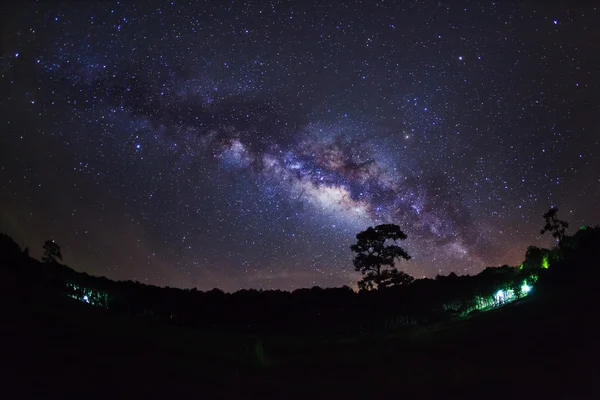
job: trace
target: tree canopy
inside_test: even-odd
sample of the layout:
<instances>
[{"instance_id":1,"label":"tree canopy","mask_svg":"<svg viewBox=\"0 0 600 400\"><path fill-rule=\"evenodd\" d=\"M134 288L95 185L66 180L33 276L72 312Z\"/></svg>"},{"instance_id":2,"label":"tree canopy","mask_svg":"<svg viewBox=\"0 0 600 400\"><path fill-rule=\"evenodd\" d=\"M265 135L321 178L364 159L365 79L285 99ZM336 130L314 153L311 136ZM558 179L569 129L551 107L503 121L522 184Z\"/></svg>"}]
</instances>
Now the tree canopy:
<instances>
[{"instance_id":1,"label":"tree canopy","mask_svg":"<svg viewBox=\"0 0 600 400\"><path fill-rule=\"evenodd\" d=\"M62 262L62 255L60 247L57 243L52 240L46 240L43 246L44 252L42 257L42 261L46 263L57 263L60 259Z\"/></svg>"},{"instance_id":2,"label":"tree canopy","mask_svg":"<svg viewBox=\"0 0 600 400\"><path fill-rule=\"evenodd\" d=\"M363 289L371 289L404 284L412 282L413 278L401 271L399 271L394 267L396 259L400 259L409 260L411 257L405 250L396 244L398 241L405 240L407 236L398 225L392 224L384 224L374 227L370 227L356 235L357 242L349 248L356 254L353 260L355 270L360 272L365 276L359 283L359 287ZM394 243L386 245L390 241Z\"/></svg>"},{"instance_id":3,"label":"tree canopy","mask_svg":"<svg viewBox=\"0 0 600 400\"><path fill-rule=\"evenodd\" d=\"M564 240L566 236L566 230L569 226L568 222L558 219L557 215L558 211L558 208L552 208L544 214L543 217L545 220L545 224L543 228L540 232L541 235L549 231L555 239L556 238L560 247L564 244Z\"/></svg>"}]
</instances>

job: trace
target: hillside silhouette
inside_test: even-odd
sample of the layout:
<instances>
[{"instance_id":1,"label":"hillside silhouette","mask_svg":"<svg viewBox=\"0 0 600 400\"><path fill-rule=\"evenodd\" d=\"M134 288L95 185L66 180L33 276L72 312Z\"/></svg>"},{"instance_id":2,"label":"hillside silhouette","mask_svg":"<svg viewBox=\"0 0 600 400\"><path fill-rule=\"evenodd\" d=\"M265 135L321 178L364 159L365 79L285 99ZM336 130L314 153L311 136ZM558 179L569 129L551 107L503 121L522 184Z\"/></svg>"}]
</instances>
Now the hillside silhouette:
<instances>
[{"instance_id":1,"label":"hillside silhouette","mask_svg":"<svg viewBox=\"0 0 600 400\"><path fill-rule=\"evenodd\" d=\"M522 265L491 267L474 276L449 275L356 292L347 287L298 289L292 292L273 290L242 290L228 294L217 289L206 291L157 287L130 281L118 282L77 272L60 262L59 245L43 244L53 256L38 262L8 236L0 235L3 331L7 347L3 359L4 378L24 393L51 393L55 395L136 393L171 395L199 393L222 398L303 398L310 396L359 398L370 395L457 396L524 398L528 396L585 397L593 393L592 376L597 355L597 300L598 278L597 249L600 242L600 227L582 227L572 236L563 235L554 249L528 248Z\"/></svg>"}]
</instances>

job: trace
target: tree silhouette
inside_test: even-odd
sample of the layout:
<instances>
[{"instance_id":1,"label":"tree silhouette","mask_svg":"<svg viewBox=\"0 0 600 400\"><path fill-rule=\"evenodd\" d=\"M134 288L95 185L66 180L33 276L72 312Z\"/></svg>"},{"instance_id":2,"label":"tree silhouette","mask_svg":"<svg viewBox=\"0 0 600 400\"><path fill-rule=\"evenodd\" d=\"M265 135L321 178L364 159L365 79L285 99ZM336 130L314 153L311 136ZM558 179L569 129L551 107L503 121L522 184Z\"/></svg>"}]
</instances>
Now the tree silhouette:
<instances>
[{"instance_id":1,"label":"tree silhouette","mask_svg":"<svg viewBox=\"0 0 600 400\"><path fill-rule=\"evenodd\" d=\"M405 250L395 244L399 240L404 240L408 237L396 224L383 224L375 227L370 227L366 230L361 232L356 235L357 243L352 245L350 248L356 255L353 260L353 263L356 271L360 271L365 276L359 283L359 287L363 289L372 289L376 286L378 289L384 287L403 284L412 282L412 277L394 268L395 258L408 260L411 258ZM386 245L387 240L393 240L394 244ZM389 270L384 268L389 266Z\"/></svg>"},{"instance_id":2,"label":"tree silhouette","mask_svg":"<svg viewBox=\"0 0 600 400\"><path fill-rule=\"evenodd\" d=\"M46 263L58 263L57 259L62 261L62 256L60 246L52 240L48 240L43 244L44 253L42 257L42 261Z\"/></svg>"},{"instance_id":3,"label":"tree silhouette","mask_svg":"<svg viewBox=\"0 0 600 400\"><path fill-rule=\"evenodd\" d=\"M379 279L378 287L381 288L412 283L415 279L411 276L403 271L399 271L395 268L382 270ZM370 290L374 289L377 282L377 274L370 270L358 283L359 289L363 289Z\"/></svg>"},{"instance_id":4,"label":"tree silhouette","mask_svg":"<svg viewBox=\"0 0 600 400\"><path fill-rule=\"evenodd\" d=\"M558 240L559 247L562 247L564 239L566 236L566 229L569 225L567 221L559 220L557 216L558 208L552 208L542 216L545 220L545 225L539 234L543 234L547 232L551 232L552 236Z\"/></svg>"},{"instance_id":5,"label":"tree silhouette","mask_svg":"<svg viewBox=\"0 0 600 400\"><path fill-rule=\"evenodd\" d=\"M539 248L536 246L531 245L526 249L525 259L521 265L524 269L533 269L548 268L550 261L552 261L553 256L551 251L546 249Z\"/></svg>"}]
</instances>

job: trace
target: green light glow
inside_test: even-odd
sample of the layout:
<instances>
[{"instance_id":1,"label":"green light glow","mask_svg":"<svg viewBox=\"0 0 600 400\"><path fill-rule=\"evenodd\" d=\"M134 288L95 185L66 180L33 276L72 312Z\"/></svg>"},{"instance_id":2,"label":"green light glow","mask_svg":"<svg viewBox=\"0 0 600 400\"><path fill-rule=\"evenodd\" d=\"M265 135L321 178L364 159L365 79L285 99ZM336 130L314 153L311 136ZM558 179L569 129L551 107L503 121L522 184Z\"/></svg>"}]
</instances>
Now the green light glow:
<instances>
[{"instance_id":1,"label":"green light glow","mask_svg":"<svg viewBox=\"0 0 600 400\"><path fill-rule=\"evenodd\" d=\"M528 284L527 286L526 280L523 285L521 287L521 291L525 294L529 293L531 290L531 288Z\"/></svg>"},{"instance_id":2,"label":"green light glow","mask_svg":"<svg viewBox=\"0 0 600 400\"><path fill-rule=\"evenodd\" d=\"M549 268L549 263L548 256L546 255L544 255L542 262L542 268L547 269Z\"/></svg>"},{"instance_id":3,"label":"green light glow","mask_svg":"<svg viewBox=\"0 0 600 400\"><path fill-rule=\"evenodd\" d=\"M100 292L91 288L85 288L69 282L65 285L67 286L67 290L64 294L74 299L96 306L107 308L109 303L108 293Z\"/></svg>"}]
</instances>

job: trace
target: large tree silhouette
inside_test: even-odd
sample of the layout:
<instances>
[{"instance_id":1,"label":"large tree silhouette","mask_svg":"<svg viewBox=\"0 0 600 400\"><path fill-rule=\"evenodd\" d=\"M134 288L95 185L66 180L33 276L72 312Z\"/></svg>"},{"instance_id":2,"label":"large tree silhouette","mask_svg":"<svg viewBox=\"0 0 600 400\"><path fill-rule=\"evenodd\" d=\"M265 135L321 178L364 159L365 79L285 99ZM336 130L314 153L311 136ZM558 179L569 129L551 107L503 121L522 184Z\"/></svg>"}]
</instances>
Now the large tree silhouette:
<instances>
[{"instance_id":1,"label":"large tree silhouette","mask_svg":"<svg viewBox=\"0 0 600 400\"><path fill-rule=\"evenodd\" d=\"M353 260L353 263L356 271L360 271L365 277L358 283L361 289L371 289L376 286L378 289L384 287L403 284L412 282L413 278L407 274L396 269L394 265L396 259L401 259L408 260L411 258L406 251L396 244L399 240L404 240L408 237L396 224L383 224L375 227L370 227L356 235L357 243L352 245L350 248L356 255ZM390 240L393 244L386 245Z\"/></svg>"},{"instance_id":2,"label":"large tree silhouette","mask_svg":"<svg viewBox=\"0 0 600 400\"><path fill-rule=\"evenodd\" d=\"M44 253L42 257L42 261L46 263L57 263L60 259L62 262L62 255L60 247L57 243L52 240L48 240L43 244Z\"/></svg>"},{"instance_id":3,"label":"large tree silhouette","mask_svg":"<svg viewBox=\"0 0 600 400\"><path fill-rule=\"evenodd\" d=\"M382 288L386 287L395 286L411 283L415 280L413 277L403 271L399 271L395 268L382 270L379 279L378 288ZM359 289L363 289L370 290L374 289L377 282L378 275L372 271L365 274L365 276L358 283Z\"/></svg>"},{"instance_id":4,"label":"large tree silhouette","mask_svg":"<svg viewBox=\"0 0 600 400\"><path fill-rule=\"evenodd\" d=\"M568 228L569 224L568 222L558 219L557 214L559 208L552 208L542 216L545 220L545 225L539 234L543 234L547 232L550 232L554 238L558 240L559 247L563 246L566 235L566 228Z\"/></svg>"}]
</instances>

